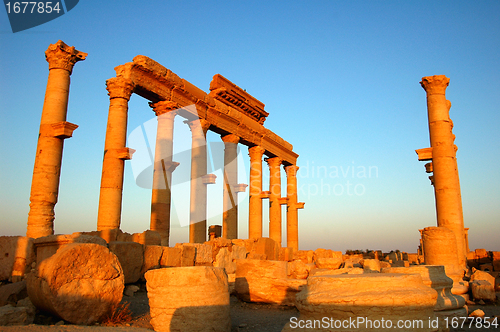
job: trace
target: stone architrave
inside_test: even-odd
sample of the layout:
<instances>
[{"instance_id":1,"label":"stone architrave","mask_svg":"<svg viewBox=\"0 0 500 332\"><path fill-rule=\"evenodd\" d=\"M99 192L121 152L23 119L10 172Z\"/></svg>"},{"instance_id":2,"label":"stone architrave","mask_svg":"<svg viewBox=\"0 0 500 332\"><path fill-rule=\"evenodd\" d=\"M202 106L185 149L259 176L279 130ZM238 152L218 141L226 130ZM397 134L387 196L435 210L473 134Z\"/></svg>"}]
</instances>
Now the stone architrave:
<instances>
[{"instance_id":1,"label":"stone architrave","mask_svg":"<svg viewBox=\"0 0 500 332\"><path fill-rule=\"evenodd\" d=\"M63 246L55 254L38 265L36 271L29 274L27 280L27 290L30 299L37 308L51 313L70 323L88 325L100 320L118 305L122 298L124 287L124 277L122 268L117 257L104 246L91 243L72 243Z\"/></svg>"},{"instance_id":2,"label":"stone architrave","mask_svg":"<svg viewBox=\"0 0 500 332\"><path fill-rule=\"evenodd\" d=\"M133 150L125 147L127 131L128 102L134 89L134 83L129 79L115 77L106 81L110 102L105 142L101 182L98 213L97 230L101 232L103 238L109 242L110 238L104 232L110 232L114 229L119 229L121 220L122 196L124 172L124 161L130 159Z\"/></svg>"},{"instance_id":3,"label":"stone architrave","mask_svg":"<svg viewBox=\"0 0 500 332\"><path fill-rule=\"evenodd\" d=\"M226 332L231 331L230 307L230 299L227 275L223 268L203 266L191 267L166 268L148 271L145 275L151 315L151 324L155 331L203 331Z\"/></svg>"},{"instance_id":4,"label":"stone architrave","mask_svg":"<svg viewBox=\"0 0 500 332\"><path fill-rule=\"evenodd\" d=\"M206 136L210 123L203 119L198 119L186 122L189 126L192 133L191 163L190 206L189 243L203 243L206 241L207 233L206 216L207 218L207 189L203 179L207 174L207 157Z\"/></svg>"},{"instance_id":5,"label":"stone architrave","mask_svg":"<svg viewBox=\"0 0 500 332\"><path fill-rule=\"evenodd\" d=\"M30 207L26 236L36 238L54 234L53 222L55 217L54 207L57 202L61 168L64 139L71 137L73 132L78 126L66 121L70 82L70 76L76 62L85 60L87 53L81 52L59 40L57 43L50 45L45 53L46 59L49 64L49 74L41 120L30 194Z\"/></svg>"},{"instance_id":6,"label":"stone architrave","mask_svg":"<svg viewBox=\"0 0 500 332\"><path fill-rule=\"evenodd\" d=\"M304 203L298 203L297 190L297 179L296 175L299 167L294 165L284 167L287 177L287 243L287 247L292 248L297 251L299 247L298 240L298 209L302 209L304 207Z\"/></svg>"},{"instance_id":7,"label":"stone architrave","mask_svg":"<svg viewBox=\"0 0 500 332\"><path fill-rule=\"evenodd\" d=\"M236 187L238 180L238 166L237 162L239 137L233 134L222 136L225 148L224 153L224 173L223 196L223 226L222 237L229 239L238 239L238 204Z\"/></svg>"},{"instance_id":8,"label":"stone architrave","mask_svg":"<svg viewBox=\"0 0 500 332\"><path fill-rule=\"evenodd\" d=\"M249 239L262 237L263 222L262 218L262 158L265 150L259 146L253 146L248 149L250 160L249 198Z\"/></svg>"},{"instance_id":9,"label":"stone architrave","mask_svg":"<svg viewBox=\"0 0 500 332\"><path fill-rule=\"evenodd\" d=\"M367 274L353 275L347 274L318 276L310 276L307 281L307 285L296 296L296 306L301 315L296 321L324 322L323 318L327 317L328 324L301 328L302 331L394 331L398 321L422 321L422 325L417 327L413 326L409 328L398 328L397 331L438 331L438 327L430 327L428 321L435 320L434 309L437 297L436 291L424 285L420 275L411 275L371 273ZM295 330L291 320L282 331L290 332ZM345 321L352 321L356 322L354 327L350 324L341 325ZM330 325L330 322L341 322L340 326ZM382 320L386 322L384 326L380 325ZM390 324L390 328L386 327Z\"/></svg>"},{"instance_id":10,"label":"stone architrave","mask_svg":"<svg viewBox=\"0 0 500 332\"><path fill-rule=\"evenodd\" d=\"M150 105L155 113L158 121L155 151L151 209L151 230L159 231L161 238L161 245L165 246L169 246L170 224L171 200L171 187L172 173L179 164L173 162L173 142L174 120L179 106L176 102L168 101L161 101Z\"/></svg>"},{"instance_id":11,"label":"stone architrave","mask_svg":"<svg viewBox=\"0 0 500 332\"><path fill-rule=\"evenodd\" d=\"M453 127L453 123L449 115L449 111L451 107L451 102L446 99L445 92L449 84L450 79L443 75L436 75L434 76L423 77L420 83L426 92L427 96L427 102L432 165L433 176L432 177L435 193L437 222L437 226L441 227L445 227L453 231L456 237L458 262L460 267L466 268L466 247L461 194L457 162L456 157L457 146L454 144L455 136L452 131Z\"/></svg>"},{"instance_id":12,"label":"stone architrave","mask_svg":"<svg viewBox=\"0 0 500 332\"><path fill-rule=\"evenodd\" d=\"M277 242L280 247L282 243L282 237L281 222L282 218L281 207L281 185L280 166L283 160L277 156L272 158L267 158L266 160L269 166L270 175L269 182L269 237Z\"/></svg>"}]
</instances>

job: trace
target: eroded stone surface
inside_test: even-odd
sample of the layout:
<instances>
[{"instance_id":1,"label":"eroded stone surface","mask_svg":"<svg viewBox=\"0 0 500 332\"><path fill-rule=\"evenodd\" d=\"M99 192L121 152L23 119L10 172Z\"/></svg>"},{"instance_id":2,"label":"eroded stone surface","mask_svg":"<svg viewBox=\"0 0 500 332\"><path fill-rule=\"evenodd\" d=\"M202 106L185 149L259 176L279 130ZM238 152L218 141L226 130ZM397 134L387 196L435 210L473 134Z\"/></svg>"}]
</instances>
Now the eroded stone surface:
<instances>
[{"instance_id":1,"label":"eroded stone surface","mask_svg":"<svg viewBox=\"0 0 500 332\"><path fill-rule=\"evenodd\" d=\"M122 266L126 284L130 283L134 283L138 281L141 276L141 273L143 265L143 255L144 250L143 245L135 242L110 242L109 247L110 251L114 253L118 258L121 265Z\"/></svg>"},{"instance_id":2,"label":"eroded stone surface","mask_svg":"<svg viewBox=\"0 0 500 332\"><path fill-rule=\"evenodd\" d=\"M29 298L37 308L51 313L73 324L90 324L99 320L120 302L124 287L124 277L122 268L118 259L113 253L104 246L93 244L72 243L62 246L54 255L40 263L36 271L29 274L27 280L27 286Z\"/></svg>"},{"instance_id":3,"label":"eroded stone surface","mask_svg":"<svg viewBox=\"0 0 500 332\"><path fill-rule=\"evenodd\" d=\"M228 281L225 271L221 268L201 266L193 267L167 268L148 271L145 275L151 314L151 323L156 331L220 331L229 332L231 328L229 300Z\"/></svg>"}]
</instances>

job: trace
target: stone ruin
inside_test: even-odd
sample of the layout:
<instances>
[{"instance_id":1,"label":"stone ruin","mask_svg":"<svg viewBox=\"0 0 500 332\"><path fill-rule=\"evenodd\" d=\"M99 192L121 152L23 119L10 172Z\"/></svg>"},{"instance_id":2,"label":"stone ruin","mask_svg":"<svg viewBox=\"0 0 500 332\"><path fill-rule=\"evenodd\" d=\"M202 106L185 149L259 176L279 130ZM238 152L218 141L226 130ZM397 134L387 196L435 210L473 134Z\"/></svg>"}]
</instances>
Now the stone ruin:
<instances>
[{"instance_id":1,"label":"stone ruin","mask_svg":"<svg viewBox=\"0 0 500 332\"><path fill-rule=\"evenodd\" d=\"M427 94L431 148L416 150L419 160L432 161L425 166L435 190L438 225L421 230L421 243L417 254L372 252L343 254L332 250L298 250L298 210L304 206L297 198L297 155L290 144L263 126L267 114L262 103L222 76L214 75L208 94L146 56L137 56L131 62L115 68L117 75L106 82L110 98L96 231L54 236L54 207L57 201L64 138L70 138L77 126L66 121L70 76L76 62L84 60L87 55L59 41L46 50L49 74L33 175L27 233L25 237L0 237L0 281L9 281L0 287L0 325L25 324L32 323L35 307L75 324L92 324L113 311L121 300L125 285L146 281L153 328L158 331L189 330L231 331L231 321L229 307L231 293L242 301L298 307L301 320L315 321L327 317L340 321L363 316L366 320L433 320L438 317L464 317L468 314L466 302L470 300L496 301L495 277L500 273L500 252L469 251L467 231L464 227L452 124L448 114L450 104L444 93L449 81L445 76L424 77L421 83ZM128 102L133 92L148 100L158 119L158 126L153 178L150 229L142 233L128 234L120 230L122 196L125 161L131 159L134 151L126 146ZM179 164L172 159L174 117L184 117L192 132L192 143L189 242L169 246L172 173ZM206 226L207 185L215 181L215 176L207 173L205 136L209 129L220 134L224 145L224 210L222 226ZM246 185L237 183L236 147L239 143L249 146L250 166L249 193L249 239L238 239L236 194L245 190ZM262 199L269 199L269 237L262 237ZM262 189L262 159L265 154L269 167L270 183L268 192ZM282 248L281 205L286 205L287 244ZM287 179L287 197L281 197L281 165L285 168ZM443 326L428 326L423 330L430 331L446 330ZM282 331L294 330L290 323Z\"/></svg>"}]
</instances>

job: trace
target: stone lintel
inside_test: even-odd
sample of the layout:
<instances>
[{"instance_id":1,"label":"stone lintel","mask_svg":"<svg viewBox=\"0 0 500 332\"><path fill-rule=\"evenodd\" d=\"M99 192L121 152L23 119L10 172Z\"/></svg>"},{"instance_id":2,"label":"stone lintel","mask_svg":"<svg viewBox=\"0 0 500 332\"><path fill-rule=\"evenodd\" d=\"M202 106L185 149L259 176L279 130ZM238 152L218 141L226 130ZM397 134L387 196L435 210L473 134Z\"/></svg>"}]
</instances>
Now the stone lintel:
<instances>
[{"instance_id":1,"label":"stone lintel","mask_svg":"<svg viewBox=\"0 0 500 332\"><path fill-rule=\"evenodd\" d=\"M215 184L216 182L216 177L218 177L214 174L207 174L202 177L203 184Z\"/></svg>"},{"instance_id":2,"label":"stone lintel","mask_svg":"<svg viewBox=\"0 0 500 332\"><path fill-rule=\"evenodd\" d=\"M209 95L222 102L227 105L231 106L243 113L247 114L260 124L263 124L266 118L269 114L264 109L264 104L230 81L221 75L217 73L210 84L210 93Z\"/></svg>"},{"instance_id":3,"label":"stone lintel","mask_svg":"<svg viewBox=\"0 0 500 332\"><path fill-rule=\"evenodd\" d=\"M287 205L289 200L289 198L287 197L281 197L277 200L279 200L279 204L282 205Z\"/></svg>"},{"instance_id":4,"label":"stone lintel","mask_svg":"<svg viewBox=\"0 0 500 332\"><path fill-rule=\"evenodd\" d=\"M54 69L62 69L67 70L71 74L74 66L76 62L85 60L85 59L88 54L80 51L76 50L74 46L69 46L60 40L54 44L49 45L48 49L45 53L47 62L49 63L49 70Z\"/></svg>"},{"instance_id":5,"label":"stone lintel","mask_svg":"<svg viewBox=\"0 0 500 332\"><path fill-rule=\"evenodd\" d=\"M270 195L270 191L262 191L260 195L260 198L263 199L268 199Z\"/></svg>"},{"instance_id":6,"label":"stone lintel","mask_svg":"<svg viewBox=\"0 0 500 332\"><path fill-rule=\"evenodd\" d=\"M432 147L427 148L419 149L415 150L416 154L417 153L419 162L420 161L427 161L432 160Z\"/></svg>"},{"instance_id":7,"label":"stone lintel","mask_svg":"<svg viewBox=\"0 0 500 332\"><path fill-rule=\"evenodd\" d=\"M238 184L234 186L234 189L236 193L245 192L247 187L249 186L246 184Z\"/></svg>"},{"instance_id":8,"label":"stone lintel","mask_svg":"<svg viewBox=\"0 0 500 332\"><path fill-rule=\"evenodd\" d=\"M49 131L51 132L47 132L47 135L59 138L64 139L72 137L73 132L77 127L78 129L78 125L66 121L62 121L64 122L61 122L50 124L50 128ZM47 129L49 128L47 125Z\"/></svg>"}]
</instances>

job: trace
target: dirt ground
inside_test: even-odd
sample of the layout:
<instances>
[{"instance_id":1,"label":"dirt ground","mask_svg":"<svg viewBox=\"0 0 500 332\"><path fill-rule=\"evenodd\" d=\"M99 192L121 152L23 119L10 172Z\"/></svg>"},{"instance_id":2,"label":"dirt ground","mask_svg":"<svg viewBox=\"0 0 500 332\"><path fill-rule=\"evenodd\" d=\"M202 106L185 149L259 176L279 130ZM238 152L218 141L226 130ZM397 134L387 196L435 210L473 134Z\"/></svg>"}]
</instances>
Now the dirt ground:
<instances>
[{"instance_id":1,"label":"dirt ground","mask_svg":"<svg viewBox=\"0 0 500 332\"><path fill-rule=\"evenodd\" d=\"M63 322L52 317L38 315L34 325L22 326L0 327L0 331L4 332L151 332L153 329L150 323L149 305L146 291L143 285L140 290L135 293L133 297L124 296L122 303L128 303L133 319L129 322L123 322L106 326L99 325L91 326L87 326L67 325ZM292 317L298 317L299 313L297 309L293 307L286 307L275 305L249 303L241 302L235 297L231 295L231 315L232 327L231 332L279 332ZM500 331L500 305L498 303L487 305L475 305L469 306L469 313L478 308L483 310L488 317L493 317L497 316L498 328L493 327L487 328L463 328L451 329L452 332L473 331L477 332L494 331Z\"/></svg>"}]
</instances>

